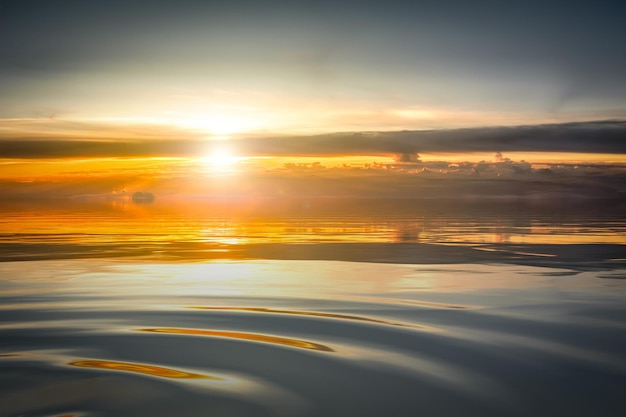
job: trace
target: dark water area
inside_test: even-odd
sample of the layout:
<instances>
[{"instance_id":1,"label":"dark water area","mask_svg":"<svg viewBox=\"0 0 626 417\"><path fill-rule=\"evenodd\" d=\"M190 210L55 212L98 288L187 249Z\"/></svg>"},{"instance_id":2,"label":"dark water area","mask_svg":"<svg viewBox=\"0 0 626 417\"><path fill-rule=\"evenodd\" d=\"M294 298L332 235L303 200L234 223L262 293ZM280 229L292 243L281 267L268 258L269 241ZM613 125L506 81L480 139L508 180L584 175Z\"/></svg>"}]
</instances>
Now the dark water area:
<instances>
[{"instance_id":1,"label":"dark water area","mask_svg":"<svg viewBox=\"0 0 626 417\"><path fill-rule=\"evenodd\" d=\"M0 203L0 375L0 416L395 416L418 415L441 416L626 416L626 237L626 221L618 205L521 203L489 204L411 201L287 201L169 201L157 198L151 205L112 200Z\"/></svg>"}]
</instances>

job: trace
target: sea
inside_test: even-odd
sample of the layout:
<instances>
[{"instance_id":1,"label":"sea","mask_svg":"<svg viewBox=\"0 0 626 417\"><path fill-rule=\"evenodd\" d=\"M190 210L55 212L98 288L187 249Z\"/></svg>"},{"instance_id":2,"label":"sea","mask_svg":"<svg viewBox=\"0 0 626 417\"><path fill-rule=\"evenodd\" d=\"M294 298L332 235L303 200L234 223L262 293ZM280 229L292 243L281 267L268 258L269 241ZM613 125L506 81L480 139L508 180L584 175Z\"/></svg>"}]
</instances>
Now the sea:
<instances>
[{"instance_id":1,"label":"sea","mask_svg":"<svg viewBox=\"0 0 626 417\"><path fill-rule=\"evenodd\" d=\"M153 201L137 202L121 197L83 197L78 199L0 200L0 417L194 416L480 416L626 416L626 203L589 199L450 199L250 198L158 197Z\"/></svg>"}]
</instances>

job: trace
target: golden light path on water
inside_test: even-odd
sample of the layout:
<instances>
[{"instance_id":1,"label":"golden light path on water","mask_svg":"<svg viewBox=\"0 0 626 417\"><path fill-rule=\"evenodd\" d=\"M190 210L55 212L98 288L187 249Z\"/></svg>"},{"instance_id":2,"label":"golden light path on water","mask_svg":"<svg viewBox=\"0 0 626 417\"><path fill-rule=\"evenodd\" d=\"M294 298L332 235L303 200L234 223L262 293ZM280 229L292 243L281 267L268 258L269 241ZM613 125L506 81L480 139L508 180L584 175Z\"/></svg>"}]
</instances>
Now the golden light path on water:
<instances>
[{"instance_id":1,"label":"golden light path on water","mask_svg":"<svg viewBox=\"0 0 626 417\"><path fill-rule=\"evenodd\" d=\"M202 379L221 380L222 378L207 375L197 374L174 369L157 366L142 364L103 360L78 360L67 363L68 365L87 368L101 369L144 374L166 378L183 379Z\"/></svg>"},{"instance_id":2,"label":"golden light path on water","mask_svg":"<svg viewBox=\"0 0 626 417\"><path fill-rule=\"evenodd\" d=\"M278 199L223 199L201 198L177 200L159 196L151 205L142 205L123 198L92 200L53 200L40 204L33 202L6 202L0 205L0 242L7 244L39 243L88 245L115 242L168 245L187 242L221 245L224 251L235 249L237 245L261 243L345 242L350 243L419 243L480 245L485 244L517 244L626 244L626 222L615 216L588 214L583 207L578 213L575 206L538 209L522 206L515 215L504 213L493 207L468 207L466 212L455 210L456 204L435 205L427 201L390 201L362 200L354 202L338 200Z\"/></svg>"},{"instance_id":3,"label":"golden light path on water","mask_svg":"<svg viewBox=\"0 0 626 417\"><path fill-rule=\"evenodd\" d=\"M146 328L144 329L137 329L137 331L156 333L179 334L185 335L202 336L218 337L247 340L288 346L321 351L332 352L332 348L321 344L295 339L275 336L262 334L239 332L211 330L197 329L173 328Z\"/></svg>"}]
</instances>

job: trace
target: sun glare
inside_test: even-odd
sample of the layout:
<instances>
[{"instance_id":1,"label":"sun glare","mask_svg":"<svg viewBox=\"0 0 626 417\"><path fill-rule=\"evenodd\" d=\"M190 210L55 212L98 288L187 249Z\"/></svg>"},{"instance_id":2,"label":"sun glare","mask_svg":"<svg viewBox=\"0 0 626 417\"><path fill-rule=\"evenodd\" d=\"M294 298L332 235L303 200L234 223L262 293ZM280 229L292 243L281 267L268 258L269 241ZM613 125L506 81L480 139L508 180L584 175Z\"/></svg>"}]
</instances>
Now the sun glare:
<instances>
[{"instance_id":1,"label":"sun glare","mask_svg":"<svg viewBox=\"0 0 626 417\"><path fill-rule=\"evenodd\" d=\"M237 163L241 158L233 154L231 150L225 147L220 147L218 148L213 148L210 153L206 156L202 158L202 161L208 165L211 168L217 171L221 171L225 172L231 170Z\"/></svg>"},{"instance_id":2,"label":"sun glare","mask_svg":"<svg viewBox=\"0 0 626 417\"><path fill-rule=\"evenodd\" d=\"M213 114L209 115L192 115L181 118L179 118L179 124L188 128L201 130L209 132L215 135L223 136L252 130L258 127L258 123L249 118L238 117L224 114Z\"/></svg>"}]
</instances>

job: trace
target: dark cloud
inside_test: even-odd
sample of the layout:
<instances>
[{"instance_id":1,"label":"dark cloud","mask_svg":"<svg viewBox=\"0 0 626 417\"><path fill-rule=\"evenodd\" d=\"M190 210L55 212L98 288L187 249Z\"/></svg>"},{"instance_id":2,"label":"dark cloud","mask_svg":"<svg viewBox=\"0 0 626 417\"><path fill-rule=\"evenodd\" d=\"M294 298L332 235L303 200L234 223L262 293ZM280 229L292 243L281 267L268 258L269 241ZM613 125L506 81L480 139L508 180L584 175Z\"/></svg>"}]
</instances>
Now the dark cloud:
<instances>
[{"instance_id":1,"label":"dark cloud","mask_svg":"<svg viewBox=\"0 0 626 417\"><path fill-rule=\"evenodd\" d=\"M419 162L420 160L420 155L417 153L404 153L396 156L396 161L402 163L408 163Z\"/></svg>"},{"instance_id":2,"label":"dark cloud","mask_svg":"<svg viewBox=\"0 0 626 417\"><path fill-rule=\"evenodd\" d=\"M326 156L349 155L396 155L401 161L410 162L417 161L419 152L570 152L626 154L626 121L615 120L527 126L474 128L446 130L342 133L309 136L286 136L239 138L227 142L236 154L250 156ZM86 134L71 138L49 137L38 135L16 137L7 132L0 136L0 155L5 158L119 157L142 156L188 156L209 154L213 146L223 146L224 142L199 140L197 133L184 136L184 132L178 131L182 136L176 138L134 139L114 139L90 138ZM120 133L129 136L130 126L124 126ZM110 129L111 136L120 138L120 134ZM89 127L82 123L81 130Z\"/></svg>"},{"instance_id":3,"label":"dark cloud","mask_svg":"<svg viewBox=\"0 0 626 417\"><path fill-rule=\"evenodd\" d=\"M112 141L96 140L22 140L13 140L0 141L0 155L6 158L47 158L112 157L155 156L189 156L203 153L202 143L197 141L130 141L116 140Z\"/></svg>"},{"instance_id":4,"label":"dark cloud","mask_svg":"<svg viewBox=\"0 0 626 417\"><path fill-rule=\"evenodd\" d=\"M626 121L595 121L588 122L526 126L473 128L464 129L365 133L345 133L296 138L295 137L269 138L262 140L246 141L241 144L253 154L282 155L374 155L385 154L408 155L424 152L500 152L509 151L544 152L622 153L626 153Z\"/></svg>"},{"instance_id":5,"label":"dark cloud","mask_svg":"<svg viewBox=\"0 0 626 417\"><path fill-rule=\"evenodd\" d=\"M626 54L621 53L626 32L624 1L527 1L523 2L451 1L284 1L223 0L133 1L110 0L105 2L70 0L60 3L40 0L0 1L0 88L13 92L9 105L15 106L16 99L29 101L26 93L35 78L50 84L61 82L55 78L93 76L114 87L113 74L133 74L142 79L158 73L158 83L179 84L181 74L213 80L252 69L246 76L266 77L257 85L301 72L305 77L295 78L300 84L311 79L328 83L336 73L342 88L354 88L354 94L379 87L378 99L399 94L409 96L408 102L441 102L472 106L484 98L492 109L503 105L558 111L575 101L593 99L605 108L622 107L626 96ZM393 80L402 80L401 86L393 86ZM351 86L350 79L364 80Z\"/></svg>"}]
</instances>

